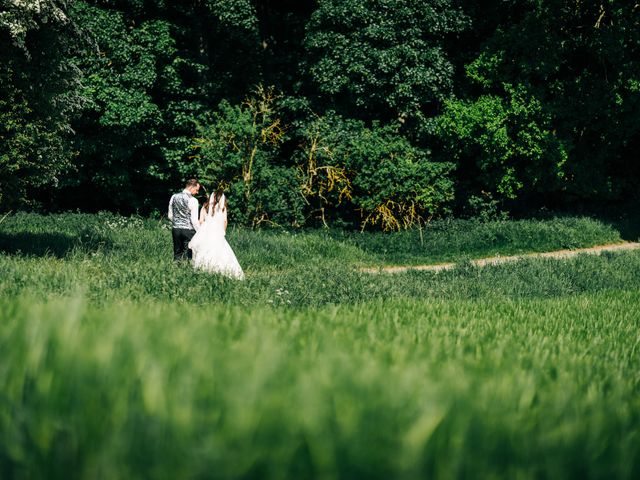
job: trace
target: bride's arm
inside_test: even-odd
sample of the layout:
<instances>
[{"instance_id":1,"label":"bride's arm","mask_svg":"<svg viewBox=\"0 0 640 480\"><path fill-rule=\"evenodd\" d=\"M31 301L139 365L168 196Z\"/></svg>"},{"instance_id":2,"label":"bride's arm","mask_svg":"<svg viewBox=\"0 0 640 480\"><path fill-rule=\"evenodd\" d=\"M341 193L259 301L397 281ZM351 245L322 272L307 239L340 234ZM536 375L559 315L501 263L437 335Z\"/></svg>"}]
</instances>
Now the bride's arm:
<instances>
[{"instance_id":1,"label":"bride's arm","mask_svg":"<svg viewBox=\"0 0 640 480\"><path fill-rule=\"evenodd\" d=\"M200 224L203 224L205 220L206 212L205 207L204 209L204 205L201 209L199 221Z\"/></svg>"},{"instance_id":2,"label":"bride's arm","mask_svg":"<svg viewBox=\"0 0 640 480\"><path fill-rule=\"evenodd\" d=\"M227 226L227 211L225 207L224 214L224 230L226 234Z\"/></svg>"}]
</instances>

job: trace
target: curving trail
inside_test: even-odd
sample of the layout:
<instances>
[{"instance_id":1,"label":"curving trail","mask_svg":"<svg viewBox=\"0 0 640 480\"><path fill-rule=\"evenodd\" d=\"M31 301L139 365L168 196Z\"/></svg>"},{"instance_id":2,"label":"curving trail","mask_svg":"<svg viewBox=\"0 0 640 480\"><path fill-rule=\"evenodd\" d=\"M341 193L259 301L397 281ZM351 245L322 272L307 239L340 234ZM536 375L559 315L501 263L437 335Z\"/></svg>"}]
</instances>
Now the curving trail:
<instances>
[{"instance_id":1,"label":"curving trail","mask_svg":"<svg viewBox=\"0 0 640 480\"><path fill-rule=\"evenodd\" d=\"M469 261L470 263L477 266L496 265L509 262L514 262L522 259L539 258L569 258L584 254L593 254L597 255L603 252L633 250L640 249L640 242L627 242L625 243L620 243L568 250L562 250L540 253L532 253L509 256L499 256L483 258ZM434 271L449 270L455 268L456 263L444 263L440 264L407 266L390 266L384 267L362 268L361 271L369 273L399 273L411 270L428 271Z\"/></svg>"}]
</instances>

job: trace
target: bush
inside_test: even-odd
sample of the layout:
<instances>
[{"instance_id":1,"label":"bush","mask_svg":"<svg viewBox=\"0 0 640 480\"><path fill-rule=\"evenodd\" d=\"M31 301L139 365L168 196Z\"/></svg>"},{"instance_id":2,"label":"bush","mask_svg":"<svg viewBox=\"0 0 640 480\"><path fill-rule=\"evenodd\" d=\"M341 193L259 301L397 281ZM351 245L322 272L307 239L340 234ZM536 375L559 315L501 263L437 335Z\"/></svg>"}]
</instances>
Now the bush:
<instances>
[{"instance_id":1,"label":"bush","mask_svg":"<svg viewBox=\"0 0 640 480\"><path fill-rule=\"evenodd\" d=\"M568 154L568 146L555 134L550 114L545 111L541 102L529 93L523 85L513 86L504 84L505 96L483 95L473 102L461 100L452 100L446 103L444 112L437 120L437 132L449 156L460 165L459 172L470 185L472 191L486 191L494 193L498 199L516 199L526 193L541 193L554 191L564 177L564 167Z\"/></svg>"},{"instance_id":2,"label":"bush","mask_svg":"<svg viewBox=\"0 0 640 480\"><path fill-rule=\"evenodd\" d=\"M254 226L263 223L300 226L316 216L327 226L327 219L337 222L359 218L360 227L378 226L385 230L396 230L421 224L434 216L447 211L447 204L453 197L453 184L449 176L453 164L433 162L430 158L430 151L414 147L391 125L373 124L370 128L360 121L343 118L332 112L287 126L282 122L276 95L273 89L258 87L252 97L235 106L224 100L209 124L200 128L200 138L196 139L196 165L200 179L213 188L224 187L235 202L229 207L236 221ZM284 161L281 149L285 141L293 146L292 162Z\"/></svg>"},{"instance_id":3,"label":"bush","mask_svg":"<svg viewBox=\"0 0 640 480\"><path fill-rule=\"evenodd\" d=\"M447 204L453 197L453 184L449 175L453 164L430 161L430 152L413 146L391 125L383 126L375 122L370 128L360 121L345 119L329 111L324 117L319 117L302 133L306 136L299 159L305 196L309 202L322 211L340 208L343 215L350 216L359 215L362 228L372 224L386 230L397 230L418 225L434 216L447 211Z\"/></svg>"}]
</instances>

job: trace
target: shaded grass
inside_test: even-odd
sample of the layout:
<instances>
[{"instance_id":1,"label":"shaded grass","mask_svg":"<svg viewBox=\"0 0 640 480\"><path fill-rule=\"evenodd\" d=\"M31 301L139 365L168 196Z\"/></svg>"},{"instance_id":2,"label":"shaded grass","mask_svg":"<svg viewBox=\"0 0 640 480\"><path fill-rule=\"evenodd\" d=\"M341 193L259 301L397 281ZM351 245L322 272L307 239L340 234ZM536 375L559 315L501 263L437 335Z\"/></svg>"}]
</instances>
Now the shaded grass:
<instances>
[{"instance_id":1,"label":"shaded grass","mask_svg":"<svg viewBox=\"0 0 640 480\"><path fill-rule=\"evenodd\" d=\"M518 220L485 222L461 219L437 221L430 223L423 231L412 230L386 235L375 233L363 233L357 234L341 232L340 237L352 243L374 258L377 263L405 264L435 263L498 255L510 255L529 252L541 252L594 246L599 244L616 243L621 241L620 233L613 227L597 220L586 217L561 217L548 220Z\"/></svg>"}]
</instances>

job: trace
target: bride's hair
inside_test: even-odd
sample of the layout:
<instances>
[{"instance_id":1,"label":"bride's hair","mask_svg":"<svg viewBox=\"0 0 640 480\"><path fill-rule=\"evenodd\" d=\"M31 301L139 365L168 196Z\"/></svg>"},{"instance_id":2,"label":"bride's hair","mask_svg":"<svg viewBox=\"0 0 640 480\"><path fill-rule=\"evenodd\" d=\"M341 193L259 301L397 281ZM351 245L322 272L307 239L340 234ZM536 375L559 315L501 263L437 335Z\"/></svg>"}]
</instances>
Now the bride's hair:
<instances>
[{"instance_id":1,"label":"bride's hair","mask_svg":"<svg viewBox=\"0 0 640 480\"><path fill-rule=\"evenodd\" d=\"M213 197L213 205L212 210L215 210L215 208L223 194L223 190L218 190L214 192ZM206 211L208 211L210 202L210 197L207 197L207 199L204 203L202 208ZM225 195L225 202L223 208L223 210L227 208L227 199Z\"/></svg>"},{"instance_id":2,"label":"bride's hair","mask_svg":"<svg viewBox=\"0 0 640 480\"><path fill-rule=\"evenodd\" d=\"M214 210L217 205L222 197L224 192L221 190L217 190L214 194ZM227 205L227 199L225 195L224 200L224 204L222 209L226 211Z\"/></svg>"},{"instance_id":3,"label":"bride's hair","mask_svg":"<svg viewBox=\"0 0 640 480\"><path fill-rule=\"evenodd\" d=\"M207 197L202 207L205 211L205 212L208 211L209 203L209 197Z\"/></svg>"}]
</instances>

